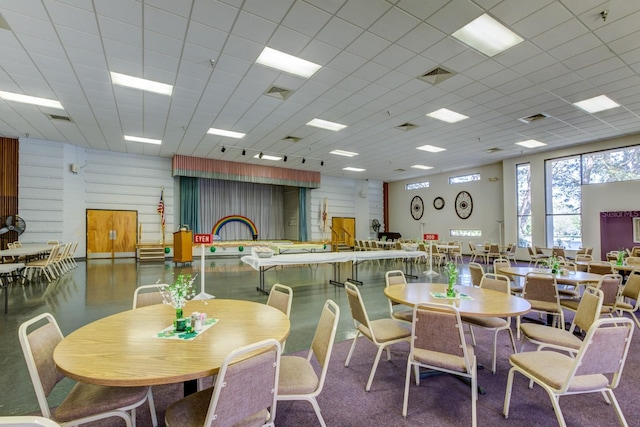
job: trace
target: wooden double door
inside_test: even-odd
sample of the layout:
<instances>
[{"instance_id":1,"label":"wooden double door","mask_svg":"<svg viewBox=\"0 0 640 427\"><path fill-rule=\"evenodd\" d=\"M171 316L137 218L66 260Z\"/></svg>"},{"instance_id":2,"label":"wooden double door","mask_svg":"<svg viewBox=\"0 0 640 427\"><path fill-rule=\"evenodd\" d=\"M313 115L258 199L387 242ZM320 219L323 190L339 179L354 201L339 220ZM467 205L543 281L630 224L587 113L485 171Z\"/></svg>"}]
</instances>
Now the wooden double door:
<instances>
[{"instance_id":1,"label":"wooden double door","mask_svg":"<svg viewBox=\"0 0 640 427\"><path fill-rule=\"evenodd\" d=\"M137 243L137 211L121 210L99 210L87 209L86 214L87 234L86 232L87 246L87 258L115 258L136 257Z\"/></svg>"},{"instance_id":2,"label":"wooden double door","mask_svg":"<svg viewBox=\"0 0 640 427\"><path fill-rule=\"evenodd\" d=\"M332 222L331 226L332 234L332 246L335 248L341 245L345 245L350 247L354 247L355 231L355 218L349 217L332 217Z\"/></svg>"}]
</instances>

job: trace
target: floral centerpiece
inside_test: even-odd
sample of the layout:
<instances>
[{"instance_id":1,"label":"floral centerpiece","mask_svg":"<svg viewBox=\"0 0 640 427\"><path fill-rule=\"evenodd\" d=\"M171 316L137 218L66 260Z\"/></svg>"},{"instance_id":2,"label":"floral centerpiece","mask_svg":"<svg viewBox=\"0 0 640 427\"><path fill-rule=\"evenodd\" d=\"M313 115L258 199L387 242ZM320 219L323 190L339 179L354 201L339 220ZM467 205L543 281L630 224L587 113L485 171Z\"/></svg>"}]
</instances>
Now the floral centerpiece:
<instances>
[{"instance_id":1,"label":"floral centerpiece","mask_svg":"<svg viewBox=\"0 0 640 427\"><path fill-rule=\"evenodd\" d=\"M457 283L458 271L456 264L450 261L445 266L446 273L448 277L447 297L456 297L456 292L454 288L455 284Z\"/></svg>"},{"instance_id":2,"label":"floral centerpiece","mask_svg":"<svg viewBox=\"0 0 640 427\"><path fill-rule=\"evenodd\" d=\"M546 267L551 269L551 273L555 274L559 272L560 268L560 261L557 257L553 256L552 256L542 263L546 266Z\"/></svg>"},{"instance_id":3,"label":"floral centerpiece","mask_svg":"<svg viewBox=\"0 0 640 427\"><path fill-rule=\"evenodd\" d=\"M193 284L195 280L196 276L191 277L191 274L179 274L172 284L167 285L160 290L164 303L170 305L176 309L176 318L180 320L183 316L183 311L182 309L188 300L195 296L196 293Z\"/></svg>"}]
</instances>

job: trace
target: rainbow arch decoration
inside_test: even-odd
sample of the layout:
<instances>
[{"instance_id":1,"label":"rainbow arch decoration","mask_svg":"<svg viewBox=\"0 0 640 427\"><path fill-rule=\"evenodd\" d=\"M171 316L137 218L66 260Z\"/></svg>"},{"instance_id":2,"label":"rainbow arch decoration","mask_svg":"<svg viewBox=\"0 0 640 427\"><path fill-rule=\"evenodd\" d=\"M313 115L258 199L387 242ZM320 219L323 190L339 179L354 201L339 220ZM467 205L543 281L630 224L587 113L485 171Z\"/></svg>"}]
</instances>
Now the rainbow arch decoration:
<instances>
[{"instance_id":1,"label":"rainbow arch decoration","mask_svg":"<svg viewBox=\"0 0 640 427\"><path fill-rule=\"evenodd\" d=\"M251 231L252 236L253 240L257 240L258 235L258 231L254 223L248 218L243 216L237 215L229 215L231 216L226 216L217 221L212 230L212 234L219 237L219 232L222 227L227 224L231 222L239 222L245 224Z\"/></svg>"}]
</instances>

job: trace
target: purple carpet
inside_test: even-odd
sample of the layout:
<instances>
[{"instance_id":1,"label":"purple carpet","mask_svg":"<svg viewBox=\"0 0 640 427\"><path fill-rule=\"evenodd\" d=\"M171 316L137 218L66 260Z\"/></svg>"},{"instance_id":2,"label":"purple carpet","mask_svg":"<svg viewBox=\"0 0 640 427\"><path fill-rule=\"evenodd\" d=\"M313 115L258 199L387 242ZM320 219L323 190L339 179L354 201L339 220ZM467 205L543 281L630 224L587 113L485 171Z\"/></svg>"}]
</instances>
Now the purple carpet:
<instances>
[{"instance_id":1,"label":"purple carpet","mask_svg":"<svg viewBox=\"0 0 640 427\"><path fill-rule=\"evenodd\" d=\"M339 427L400 426L467 426L471 424L471 394L468 386L451 376L444 375L431 377L422 381L419 387L413 383L410 387L408 414L406 421L401 415L408 344L403 343L392 347L392 359L388 363L383 355L370 391L365 393L364 387L375 356L375 346L365 339L360 338L349 367L343 367L351 341L340 342L335 345L325 387L318 400L327 425ZM498 357L497 372L494 376L489 369L478 370L479 384L486 390L486 394L480 395L477 404L479 426L511 425L516 426L556 426L557 422L548 395L539 387L527 388L528 382L518 373L515 378L509 419L503 419L502 410L509 364L508 357L511 352L506 333L500 332L498 340ZM560 403L568 426L619 426L614 410L608 406L600 394L562 396ZM640 409L636 402L638 394L640 358L640 337L634 336L621 384L615 392L629 425L640 425ZM310 403L301 402L279 402L277 409L276 426L284 427L318 426L317 419ZM154 393L160 425L164 425L164 412L167 405L182 396L182 385L154 387ZM478 363L491 366L491 334L476 328ZM138 426L145 427L151 425L147 406L138 410ZM109 421L93 425L114 426L115 420Z\"/></svg>"}]
</instances>

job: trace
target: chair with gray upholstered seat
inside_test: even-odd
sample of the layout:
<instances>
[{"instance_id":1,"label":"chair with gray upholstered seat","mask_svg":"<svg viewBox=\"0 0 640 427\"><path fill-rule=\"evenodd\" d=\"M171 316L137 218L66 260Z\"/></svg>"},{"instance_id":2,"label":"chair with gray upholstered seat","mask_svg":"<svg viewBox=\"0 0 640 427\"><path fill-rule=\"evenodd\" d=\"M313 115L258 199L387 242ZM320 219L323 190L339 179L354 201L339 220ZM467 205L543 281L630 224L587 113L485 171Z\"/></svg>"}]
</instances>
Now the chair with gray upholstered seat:
<instances>
[{"instance_id":1,"label":"chair with gray upholstered seat","mask_svg":"<svg viewBox=\"0 0 640 427\"><path fill-rule=\"evenodd\" d=\"M156 414L150 387L111 387L80 383L76 383L59 405L55 409L51 409L47 399L57 384L65 378L57 369L53 357L54 349L64 337L54 317L48 313L43 313L21 324L18 331L21 346L42 415L59 423L64 426L74 426L102 419L117 417L123 419L128 427L132 426L132 420L135 420L135 409L148 401L151 413L153 425L157 425Z\"/></svg>"},{"instance_id":2,"label":"chair with gray upholstered seat","mask_svg":"<svg viewBox=\"0 0 640 427\"><path fill-rule=\"evenodd\" d=\"M387 361L392 357L388 346L398 343L410 341L411 333L409 328L405 327L401 321L388 318L379 319L370 321L363 301L360 292L356 285L346 280L345 287L352 317L356 330L354 338L345 362L345 366L348 366L352 355L359 337L364 336L372 342L377 347L377 351L373 365L364 390L369 391L382 353L386 348L387 352Z\"/></svg>"},{"instance_id":3,"label":"chair with gray upholstered seat","mask_svg":"<svg viewBox=\"0 0 640 427\"><path fill-rule=\"evenodd\" d=\"M302 400L310 402L322 427L326 426L317 401L317 396L322 392L330 361L338 323L340 315L340 310L337 304L331 300L326 300L307 357L293 356L281 356L277 401L284 401ZM314 367L317 364L320 368L319 376Z\"/></svg>"}]
</instances>

